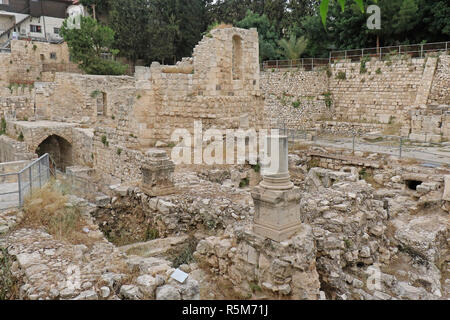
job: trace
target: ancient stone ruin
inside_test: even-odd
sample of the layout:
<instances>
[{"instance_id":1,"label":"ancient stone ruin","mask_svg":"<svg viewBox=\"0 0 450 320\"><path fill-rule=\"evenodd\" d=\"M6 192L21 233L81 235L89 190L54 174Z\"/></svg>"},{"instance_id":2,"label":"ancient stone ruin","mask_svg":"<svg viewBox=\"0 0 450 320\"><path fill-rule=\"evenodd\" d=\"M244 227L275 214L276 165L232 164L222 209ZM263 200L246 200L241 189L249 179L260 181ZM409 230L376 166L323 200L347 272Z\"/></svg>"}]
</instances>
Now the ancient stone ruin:
<instances>
[{"instance_id":1,"label":"ancient stone ruin","mask_svg":"<svg viewBox=\"0 0 450 320\"><path fill-rule=\"evenodd\" d=\"M134 76L96 76L83 74L69 59L67 45L11 40L11 52L0 52L0 257L8 257L8 268L0 268L0 283L15 283L5 298L37 300L42 299L112 300L281 299L336 300L449 299L450 127L450 60L448 52L434 52L421 59L395 55L383 61L375 57L365 63L365 72L361 74L361 63L344 60L308 71L301 69L260 69L258 31L230 27L211 31L195 48L192 56L170 66L154 62L148 67L136 67ZM176 147L190 152L196 143L201 150L223 145L219 138L228 131L236 133L231 136L232 145L239 140L236 132L268 133L256 145L249 135L242 140L247 157L241 164L175 164L171 154ZM196 123L201 123L203 131L215 129L216 137L195 140ZM172 138L179 128L194 138L189 142ZM249 154L253 146L259 149L256 163ZM48 155L50 160L47 168L39 159ZM41 188L43 175L52 181ZM264 162L264 153L272 162ZM43 212L47 219L38 219Z\"/></svg>"}]
</instances>

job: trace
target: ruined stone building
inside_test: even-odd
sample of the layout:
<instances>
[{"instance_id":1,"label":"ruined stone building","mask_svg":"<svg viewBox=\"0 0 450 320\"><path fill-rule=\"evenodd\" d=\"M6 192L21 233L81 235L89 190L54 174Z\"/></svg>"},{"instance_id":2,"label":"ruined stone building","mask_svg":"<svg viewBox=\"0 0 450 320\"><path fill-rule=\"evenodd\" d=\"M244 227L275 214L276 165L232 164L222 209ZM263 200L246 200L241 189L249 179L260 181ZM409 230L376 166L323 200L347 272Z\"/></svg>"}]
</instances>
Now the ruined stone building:
<instances>
[{"instance_id":1,"label":"ruined stone building","mask_svg":"<svg viewBox=\"0 0 450 320\"><path fill-rule=\"evenodd\" d=\"M14 272L21 279L18 297L22 299L185 299L448 299L450 290L449 253L450 171L445 160L422 162L383 152L350 150L339 145L323 146L309 138L325 133L334 136L367 132L406 137L421 146L436 142L439 156L450 151L450 61L448 52L428 54L423 60L395 55L384 61L374 59L359 63L344 60L316 70L260 70L258 34L255 29L224 28L213 30L200 41L189 58L184 58L173 67L153 62L149 67L136 67L134 76L97 76L84 74L70 61L67 45L12 40L10 52L0 52L0 173L19 170L38 156L50 154L60 172L54 186L61 193L68 184L71 194L53 203L38 194L27 203L38 212L49 210L80 210L85 224L78 235L87 243L72 242L39 228L13 227L23 220L24 211L0 211L0 245L14 260ZM269 139L279 140L279 169L269 174L259 165L174 165L167 153L180 141L171 141L175 129L185 129L193 135L196 122L201 122L203 129L253 129L284 128L307 131L306 137L292 141L282 134ZM77 288L67 287L67 273L72 267L78 268L81 282ZM171 279L176 267L190 275L184 283ZM3 183L12 181L10 175L1 176ZM375 277L376 286L368 281Z\"/></svg>"}]
</instances>

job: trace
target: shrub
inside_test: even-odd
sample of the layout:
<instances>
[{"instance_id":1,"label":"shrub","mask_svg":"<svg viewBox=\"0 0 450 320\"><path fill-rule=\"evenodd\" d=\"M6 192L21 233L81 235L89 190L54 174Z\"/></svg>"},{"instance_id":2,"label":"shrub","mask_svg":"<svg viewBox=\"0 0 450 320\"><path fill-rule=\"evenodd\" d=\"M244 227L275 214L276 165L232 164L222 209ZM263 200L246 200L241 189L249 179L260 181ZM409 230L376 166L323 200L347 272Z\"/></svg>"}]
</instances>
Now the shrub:
<instances>
[{"instance_id":1,"label":"shrub","mask_svg":"<svg viewBox=\"0 0 450 320\"><path fill-rule=\"evenodd\" d=\"M300 103L297 99L297 101L292 102L292 106L295 108L299 108L300 107Z\"/></svg>"},{"instance_id":2,"label":"shrub","mask_svg":"<svg viewBox=\"0 0 450 320\"><path fill-rule=\"evenodd\" d=\"M249 184L249 179L247 178L243 178L245 179L242 179L239 185L240 188L244 188L248 186Z\"/></svg>"},{"instance_id":3,"label":"shrub","mask_svg":"<svg viewBox=\"0 0 450 320\"><path fill-rule=\"evenodd\" d=\"M104 134L101 139L102 142L105 147L108 147L109 145L109 143L106 136Z\"/></svg>"},{"instance_id":4,"label":"shrub","mask_svg":"<svg viewBox=\"0 0 450 320\"><path fill-rule=\"evenodd\" d=\"M370 57L369 57L365 56L367 57L362 57L361 61L360 70L360 74L368 73L367 72L367 70L366 66L367 62L368 62L370 61Z\"/></svg>"},{"instance_id":5,"label":"shrub","mask_svg":"<svg viewBox=\"0 0 450 320\"><path fill-rule=\"evenodd\" d=\"M325 98L325 103L327 107L327 108L331 108L331 107L333 103L333 101L331 97L331 93L329 92L327 92L323 94Z\"/></svg>"},{"instance_id":6,"label":"shrub","mask_svg":"<svg viewBox=\"0 0 450 320\"><path fill-rule=\"evenodd\" d=\"M123 149L119 148L117 150L117 154L119 157L122 153L122 150Z\"/></svg>"},{"instance_id":7,"label":"shrub","mask_svg":"<svg viewBox=\"0 0 450 320\"><path fill-rule=\"evenodd\" d=\"M376 70L376 74L378 74L378 75L382 74L381 68L379 68Z\"/></svg>"},{"instance_id":8,"label":"shrub","mask_svg":"<svg viewBox=\"0 0 450 320\"><path fill-rule=\"evenodd\" d=\"M341 80L345 80L347 79L346 74L345 72L341 71L339 71L336 77L336 79Z\"/></svg>"},{"instance_id":9,"label":"shrub","mask_svg":"<svg viewBox=\"0 0 450 320\"><path fill-rule=\"evenodd\" d=\"M24 136L22 132L21 131L18 137L18 140L22 142L23 140L24 142Z\"/></svg>"},{"instance_id":10,"label":"shrub","mask_svg":"<svg viewBox=\"0 0 450 320\"><path fill-rule=\"evenodd\" d=\"M2 117L0 123L0 135L2 135L6 134L6 121L4 117Z\"/></svg>"}]
</instances>

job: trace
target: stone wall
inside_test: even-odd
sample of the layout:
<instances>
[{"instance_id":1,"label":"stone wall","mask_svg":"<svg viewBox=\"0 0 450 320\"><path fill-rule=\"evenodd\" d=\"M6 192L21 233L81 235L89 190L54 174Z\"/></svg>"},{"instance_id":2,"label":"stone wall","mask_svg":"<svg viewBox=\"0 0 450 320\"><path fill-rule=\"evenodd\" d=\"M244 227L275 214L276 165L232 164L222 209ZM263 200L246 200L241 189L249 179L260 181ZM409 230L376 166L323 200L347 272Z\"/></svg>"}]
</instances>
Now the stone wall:
<instances>
[{"instance_id":1,"label":"stone wall","mask_svg":"<svg viewBox=\"0 0 450 320\"><path fill-rule=\"evenodd\" d=\"M24 160L29 160L34 158L37 156L33 153L29 153L26 145L24 142L20 142L5 135L0 135L0 162L8 162Z\"/></svg>"},{"instance_id":2,"label":"stone wall","mask_svg":"<svg viewBox=\"0 0 450 320\"><path fill-rule=\"evenodd\" d=\"M434 78L428 102L430 104L435 104L439 105L441 104L450 105L450 55L440 55L438 65Z\"/></svg>"},{"instance_id":3,"label":"stone wall","mask_svg":"<svg viewBox=\"0 0 450 320\"><path fill-rule=\"evenodd\" d=\"M150 68L138 68L136 74L139 99L136 102L135 116L138 123L140 141L143 146L151 146L159 140L169 142L174 129L183 128L193 132L194 121L202 121L204 129L213 127L225 129L248 127L258 129L264 126L263 102L259 85L259 58L258 35L255 29L247 30L235 28L215 29L195 47L192 59L184 59L176 67L162 66L154 62Z\"/></svg>"},{"instance_id":4,"label":"stone wall","mask_svg":"<svg viewBox=\"0 0 450 320\"><path fill-rule=\"evenodd\" d=\"M8 88L0 88L0 118L4 118L10 120L14 120L18 119L23 120L32 118L34 115L34 89L32 85L24 85L15 85Z\"/></svg>"},{"instance_id":5,"label":"stone wall","mask_svg":"<svg viewBox=\"0 0 450 320\"><path fill-rule=\"evenodd\" d=\"M272 71L266 71L261 73L261 89L264 94L265 100L265 112L272 128L280 128L285 126L288 128L308 128L313 126L315 121L327 113L331 111L331 106L327 106L325 99L328 89L328 79L325 70L317 70L310 72L299 70L286 71L280 70L274 70Z\"/></svg>"},{"instance_id":6,"label":"stone wall","mask_svg":"<svg viewBox=\"0 0 450 320\"><path fill-rule=\"evenodd\" d=\"M396 58L391 61L381 61L373 60L366 63L367 72L360 74L361 63L355 63L347 62L334 64L332 68L333 74L330 78L330 90L333 95L337 117L346 120L367 122L388 124L394 121L403 121L404 112L407 108L415 103L417 91L418 90L424 69L425 59L406 59ZM346 79L340 79L344 74Z\"/></svg>"},{"instance_id":7,"label":"stone wall","mask_svg":"<svg viewBox=\"0 0 450 320\"><path fill-rule=\"evenodd\" d=\"M265 109L272 127L284 127L295 129L316 128L327 131L356 131L360 132L381 131L405 135L421 133L447 136L446 114L450 103L449 90L450 85L449 74L450 55L442 54L438 56L430 55L423 59L413 59L408 56L392 56L383 61L375 59L364 62L352 62L343 60L332 65L329 70L322 69L309 72L302 70L274 70L261 72L261 85L265 100ZM433 117L433 129L421 124L432 121L426 118L418 119L414 116ZM442 105L440 119L436 122L436 107L431 105Z\"/></svg>"},{"instance_id":8,"label":"stone wall","mask_svg":"<svg viewBox=\"0 0 450 320\"><path fill-rule=\"evenodd\" d=\"M63 73L55 73L54 82L46 82L36 83L36 107L37 119L46 119L55 121L85 123L86 124L93 124L97 122L110 126L121 128L128 127L128 122L132 115L132 108L135 96L134 81L131 77L100 76Z\"/></svg>"},{"instance_id":9,"label":"stone wall","mask_svg":"<svg viewBox=\"0 0 450 320\"><path fill-rule=\"evenodd\" d=\"M11 53L0 53L0 85L6 86L11 83L30 84L41 80L41 74L44 70L44 66L69 65L73 71L75 70L69 60L69 51L66 44L52 44L48 43L19 40L11 40Z\"/></svg>"}]
</instances>

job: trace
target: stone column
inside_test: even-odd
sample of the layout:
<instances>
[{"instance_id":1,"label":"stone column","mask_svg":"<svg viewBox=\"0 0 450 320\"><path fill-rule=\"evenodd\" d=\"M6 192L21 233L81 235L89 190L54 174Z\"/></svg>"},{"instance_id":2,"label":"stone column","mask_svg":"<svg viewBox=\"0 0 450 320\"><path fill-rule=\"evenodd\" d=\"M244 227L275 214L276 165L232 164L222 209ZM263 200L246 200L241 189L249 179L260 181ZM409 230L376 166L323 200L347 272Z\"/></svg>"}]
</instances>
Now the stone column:
<instances>
[{"instance_id":1,"label":"stone column","mask_svg":"<svg viewBox=\"0 0 450 320\"><path fill-rule=\"evenodd\" d=\"M174 163L170 159L167 154L166 151L157 149L151 149L146 152L146 159L144 164L141 168L143 179L140 187L147 195L156 197L157 196L163 196L175 193L176 190L173 181L173 174L175 167Z\"/></svg>"},{"instance_id":2,"label":"stone column","mask_svg":"<svg viewBox=\"0 0 450 320\"><path fill-rule=\"evenodd\" d=\"M294 186L290 180L290 176L288 170L288 140L286 136L273 135L275 136L268 136L265 151L266 155L270 160L270 165L265 165L262 170L263 180L260 185L254 188L252 192L252 197L254 201L255 209L253 232L261 236L280 242L289 239L299 231L301 226L299 201L300 199L299 188Z\"/></svg>"}]
</instances>

